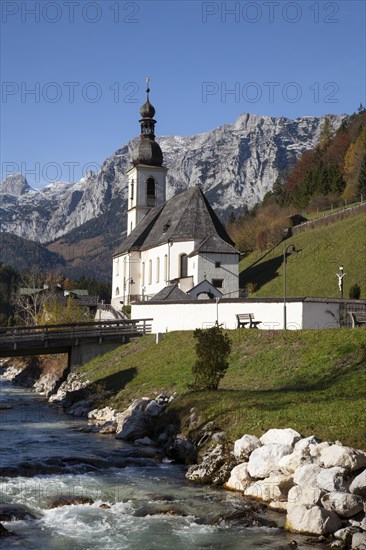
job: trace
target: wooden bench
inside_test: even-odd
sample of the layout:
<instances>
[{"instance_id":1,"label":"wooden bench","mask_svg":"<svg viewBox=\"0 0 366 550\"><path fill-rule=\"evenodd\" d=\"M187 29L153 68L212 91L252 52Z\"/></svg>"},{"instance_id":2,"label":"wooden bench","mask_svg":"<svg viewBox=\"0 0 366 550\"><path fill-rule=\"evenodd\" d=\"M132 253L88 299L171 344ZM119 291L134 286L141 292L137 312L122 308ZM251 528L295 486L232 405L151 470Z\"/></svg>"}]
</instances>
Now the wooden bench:
<instances>
[{"instance_id":1,"label":"wooden bench","mask_svg":"<svg viewBox=\"0 0 366 550\"><path fill-rule=\"evenodd\" d=\"M348 312L351 318L352 324L352 328L359 327L359 326L366 327L366 312Z\"/></svg>"},{"instance_id":2,"label":"wooden bench","mask_svg":"<svg viewBox=\"0 0 366 550\"><path fill-rule=\"evenodd\" d=\"M237 328L246 328L246 324L250 326L247 328L258 328L258 325L261 324L261 321L255 321L254 318L254 314L250 313L245 313L241 314L236 314L237 322Z\"/></svg>"}]
</instances>

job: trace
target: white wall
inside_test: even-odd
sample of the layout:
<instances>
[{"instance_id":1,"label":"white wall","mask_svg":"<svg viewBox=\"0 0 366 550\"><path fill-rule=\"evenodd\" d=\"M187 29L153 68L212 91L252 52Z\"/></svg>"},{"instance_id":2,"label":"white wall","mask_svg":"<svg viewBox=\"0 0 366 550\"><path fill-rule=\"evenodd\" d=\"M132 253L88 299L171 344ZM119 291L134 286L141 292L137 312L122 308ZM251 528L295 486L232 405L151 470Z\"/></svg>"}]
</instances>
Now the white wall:
<instances>
[{"instance_id":1,"label":"white wall","mask_svg":"<svg viewBox=\"0 0 366 550\"><path fill-rule=\"evenodd\" d=\"M208 302L204 301L174 303L148 304L132 304L132 318L153 318L152 329L153 333L180 330L193 330L197 328L206 328L213 325L217 320L229 329L234 329L237 325L236 314L243 313L253 313L256 320L263 322L258 328L274 330L283 328L283 303L279 301L268 302L242 301L219 301L218 305L214 299ZM293 330L302 328L303 322L303 302L287 302L287 328Z\"/></svg>"}]
</instances>

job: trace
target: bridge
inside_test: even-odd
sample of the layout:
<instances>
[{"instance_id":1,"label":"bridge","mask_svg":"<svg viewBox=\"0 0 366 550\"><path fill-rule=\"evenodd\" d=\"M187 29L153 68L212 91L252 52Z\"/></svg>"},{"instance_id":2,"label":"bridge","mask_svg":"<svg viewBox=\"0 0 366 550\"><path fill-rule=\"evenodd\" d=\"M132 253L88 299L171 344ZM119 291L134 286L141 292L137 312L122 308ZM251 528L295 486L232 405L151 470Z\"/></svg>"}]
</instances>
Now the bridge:
<instances>
[{"instance_id":1,"label":"bridge","mask_svg":"<svg viewBox=\"0 0 366 550\"><path fill-rule=\"evenodd\" d=\"M67 353L69 358L69 366L72 370L82 365L97 356L102 355L134 339L151 332L151 319L140 319L124 320L87 322L64 324L8 327L0 327L0 358L22 356Z\"/></svg>"}]
</instances>

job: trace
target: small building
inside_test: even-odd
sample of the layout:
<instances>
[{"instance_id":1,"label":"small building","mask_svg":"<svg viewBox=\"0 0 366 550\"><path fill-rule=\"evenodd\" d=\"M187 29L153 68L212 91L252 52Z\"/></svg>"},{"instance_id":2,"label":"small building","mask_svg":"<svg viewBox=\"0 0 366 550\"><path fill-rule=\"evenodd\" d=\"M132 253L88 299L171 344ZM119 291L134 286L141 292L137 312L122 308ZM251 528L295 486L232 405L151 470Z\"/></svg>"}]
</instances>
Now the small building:
<instances>
[{"instance_id":1,"label":"small building","mask_svg":"<svg viewBox=\"0 0 366 550\"><path fill-rule=\"evenodd\" d=\"M140 110L141 135L132 157L133 166L127 171L128 188L127 237L113 255L112 306L119 310L123 304L151 299L168 286L173 285L183 293L189 293L188 298L199 297L199 293L193 290L202 284L202 292L206 297L223 296L235 298L239 296L239 254L227 232L212 208L199 185L194 184L185 191L166 201L166 181L167 169L163 164L163 155L159 145L155 140L155 110L149 100L149 89L147 89L147 100Z\"/></svg>"}]
</instances>

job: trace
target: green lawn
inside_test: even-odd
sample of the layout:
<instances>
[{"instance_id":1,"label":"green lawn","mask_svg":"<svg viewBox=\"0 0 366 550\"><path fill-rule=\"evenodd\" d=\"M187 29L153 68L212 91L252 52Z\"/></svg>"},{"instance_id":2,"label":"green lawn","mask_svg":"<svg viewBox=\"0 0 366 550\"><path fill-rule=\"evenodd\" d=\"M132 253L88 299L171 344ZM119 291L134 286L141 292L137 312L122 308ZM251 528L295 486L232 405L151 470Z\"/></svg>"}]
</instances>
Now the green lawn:
<instances>
[{"instance_id":1,"label":"green lawn","mask_svg":"<svg viewBox=\"0 0 366 550\"><path fill-rule=\"evenodd\" d=\"M240 287L244 288L249 283L254 283L257 291L251 296L266 297L279 297L283 295L283 247L293 243L300 252L287 257L287 296L332 297L339 297L337 273L342 264L346 274L344 278L344 297L349 297L349 288L357 282L361 288L361 298L366 298L366 216L361 214L324 227L307 231L294 236L267 253L252 253L240 262Z\"/></svg>"},{"instance_id":2,"label":"green lawn","mask_svg":"<svg viewBox=\"0 0 366 550\"><path fill-rule=\"evenodd\" d=\"M233 343L229 369L217 392L191 391L188 386L192 381L191 368L195 358L193 332L176 332L165 334L162 342L157 345L153 335L145 336L85 365L82 370L98 393L102 387L112 391L107 403L122 410L135 398L145 396L153 397L162 392L170 394L176 391L176 399L168 406L168 412L174 421L182 424L184 431L184 421L192 407L196 408L203 423L213 419L218 428L226 431L228 440L233 441L245 433L260 434L272 427L292 427L306 436L314 434L323 439L337 440L366 450L366 331L362 328L309 331L267 331L243 330L227 331Z\"/></svg>"}]
</instances>

